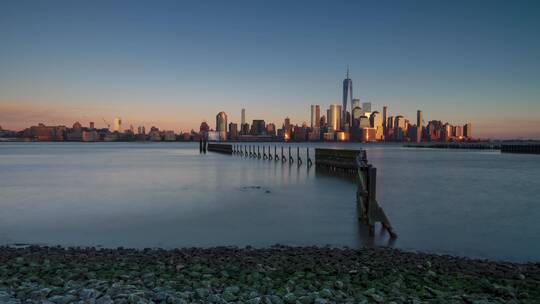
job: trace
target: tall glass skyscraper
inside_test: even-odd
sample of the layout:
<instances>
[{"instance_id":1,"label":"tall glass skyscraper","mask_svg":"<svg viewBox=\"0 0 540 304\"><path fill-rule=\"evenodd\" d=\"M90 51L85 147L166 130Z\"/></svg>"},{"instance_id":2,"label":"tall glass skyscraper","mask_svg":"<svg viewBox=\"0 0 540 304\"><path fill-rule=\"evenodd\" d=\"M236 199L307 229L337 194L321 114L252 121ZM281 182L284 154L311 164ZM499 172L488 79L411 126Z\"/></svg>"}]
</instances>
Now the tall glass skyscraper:
<instances>
[{"instance_id":1,"label":"tall glass skyscraper","mask_svg":"<svg viewBox=\"0 0 540 304\"><path fill-rule=\"evenodd\" d=\"M349 77L349 67L347 67L347 72L346 79L344 79L343 84L343 92L342 109L341 122L342 126L341 126L343 129L345 122L346 124L347 112L347 105L351 105L352 107L352 98L353 94L352 81ZM351 111L352 113L352 108Z\"/></svg>"}]
</instances>

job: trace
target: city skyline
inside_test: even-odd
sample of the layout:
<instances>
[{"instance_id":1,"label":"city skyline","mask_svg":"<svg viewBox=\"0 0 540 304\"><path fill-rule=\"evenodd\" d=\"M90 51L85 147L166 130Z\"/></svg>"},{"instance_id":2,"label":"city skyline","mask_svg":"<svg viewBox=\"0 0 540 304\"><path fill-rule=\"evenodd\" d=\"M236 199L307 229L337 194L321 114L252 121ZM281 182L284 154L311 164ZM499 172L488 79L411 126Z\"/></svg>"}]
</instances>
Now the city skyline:
<instances>
[{"instance_id":1,"label":"city skyline","mask_svg":"<svg viewBox=\"0 0 540 304\"><path fill-rule=\"evenodd\" d=\"M286 117L298 124L310 121L309 105L320 104L322 113L329 104L342 104L342 79L348 64L354 89L352 96L380 111L387 104L392 114L414 119L417 109L423 110L425 122L434 119L464 124L473 121L475 136L483 138L540 138L540 74L540 42L534 29L539 27L539 5L534 2L509 3L505 2L445 3L418 2L414 5L350 3L286 3L286 10L281 9L285 3L253 3L230 5L217 2L211 4L162 2L151 9L153 14L140 14L148 8L137 1L126 7L117 3L87 6L83 3L58 2L50 3L5 1L0 4L0 41L4 42L0 54L0 127L17 130L42 122L51 125L71 125L75 120L87 126L91 120L99 127L104 127L103 118L111 123L115 117L121 117L123 125L159 126L164 129L185 130L197 129L202 120L212 122L219 111L226 111L229 121L240 122L240 108L246 108L248 121L259 118L278 124ZM335 48L336 42L350 41L346 48ZM272 12L271 16L256 14L260 10Z\"/></svg>"}]
</instances>

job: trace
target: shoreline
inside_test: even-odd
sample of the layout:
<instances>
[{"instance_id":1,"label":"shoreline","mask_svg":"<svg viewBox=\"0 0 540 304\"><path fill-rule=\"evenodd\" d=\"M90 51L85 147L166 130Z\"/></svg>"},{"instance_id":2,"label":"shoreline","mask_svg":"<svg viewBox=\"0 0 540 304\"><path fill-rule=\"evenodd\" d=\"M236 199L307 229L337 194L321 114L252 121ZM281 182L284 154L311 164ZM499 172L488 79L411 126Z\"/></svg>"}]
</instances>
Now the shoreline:
<instances>
[{"instance_id":1,"label":"shoreline","mask_svg":"<svg viewBox=\"0 0 540 304\"><path fill-rule=\"evenodd\" d=\"M319 303L412 303L433 302L466 303L536 303L540 297L540 263L520 263L472 259L463 257L404 251L390 248L369 248L357 249L326 247L294 247L275 245L267 248L237 247L185 248L177 249L71 248L61 247L31 246L19 248L0 246L0 303L196 303Z\"/></svg>"}]
</instances>

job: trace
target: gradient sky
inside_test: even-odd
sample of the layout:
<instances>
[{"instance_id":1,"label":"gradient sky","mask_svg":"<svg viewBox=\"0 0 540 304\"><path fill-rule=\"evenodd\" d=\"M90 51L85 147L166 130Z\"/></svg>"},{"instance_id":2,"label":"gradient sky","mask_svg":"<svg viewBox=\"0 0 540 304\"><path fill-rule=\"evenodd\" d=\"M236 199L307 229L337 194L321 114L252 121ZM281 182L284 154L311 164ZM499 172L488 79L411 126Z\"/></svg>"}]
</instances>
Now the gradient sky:
<instances>
[{"instance_id":1,"label":"gradient sky","mask_svg":"<svg viewBox=\"0 0 540 304\"><path fill-rule=\"evenodd\" d=\"M475 136L498 138L540 138L540 1L192 1L4 1L0 2L0 127L19 129L38 123L71 125L76 119L85 125L92 120L99 126L119 115L127 125L154 125L164 129L184 130L197 129L203 119L215 128L215 115L223 109L231 121L239 121L241 107L246 108L248 120L261 119L281 125L287 115L297 124L309 121L309 104L320 104L324 110L332 103L341 103L341 87L347 64L351 67L354 96L372 102L373 110L380 110L387 103L391 115L401 114L413 121L417 109L422 109L426 121L435 119L457 124L473 122Z\"/></svg>"}]
</instances>

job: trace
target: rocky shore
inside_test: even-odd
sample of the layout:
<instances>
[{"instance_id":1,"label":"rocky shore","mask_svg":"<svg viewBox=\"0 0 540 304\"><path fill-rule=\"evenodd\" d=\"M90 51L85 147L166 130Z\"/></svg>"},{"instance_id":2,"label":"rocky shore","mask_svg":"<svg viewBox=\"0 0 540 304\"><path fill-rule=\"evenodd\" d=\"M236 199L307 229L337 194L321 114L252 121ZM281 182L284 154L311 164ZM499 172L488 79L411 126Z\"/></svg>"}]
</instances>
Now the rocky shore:
<instances>
[{"instance_id":1,"label":"rocky shore","mask_svg":"<svg viewBox=\"0 0 540 304\"><path fill-rule=\"evenodd\" d=\"M269 303L494 303L540 303L540 263L521 264L487 261L419 253L412 253L386 248L360 250L312 247L294 247L276 246L264 249L219 247L205 249L193 248L171 250L151 249L145 250L43 247L30 247L22 248L0 247L0 303L94 303L98 304L119 303Z\"/></svg>"}]
</instances>

